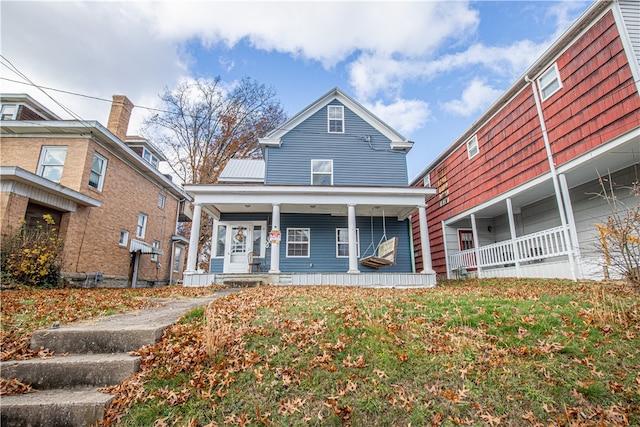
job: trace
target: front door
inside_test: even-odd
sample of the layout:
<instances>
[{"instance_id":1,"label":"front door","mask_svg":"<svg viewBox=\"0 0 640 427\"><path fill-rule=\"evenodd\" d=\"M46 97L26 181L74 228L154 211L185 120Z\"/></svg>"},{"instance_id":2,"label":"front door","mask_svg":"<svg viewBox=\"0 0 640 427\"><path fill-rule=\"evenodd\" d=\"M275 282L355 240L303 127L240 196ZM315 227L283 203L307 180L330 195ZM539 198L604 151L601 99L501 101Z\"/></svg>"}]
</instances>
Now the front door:
<instances>
[{"instance_id":1,"label":"front door","mask_svg":"<svg viewBox=\"0 0 640 427\"><path fill-rule=\"evenodd\" d=\"M239 224L237 225L233 225L228 228L226 248L228 248L227 254L225 256L225 272L230 273L244 273L248 272L248 253L252 250L248 243L252 241L252 226Z\"/></svg>"}]
</instances>

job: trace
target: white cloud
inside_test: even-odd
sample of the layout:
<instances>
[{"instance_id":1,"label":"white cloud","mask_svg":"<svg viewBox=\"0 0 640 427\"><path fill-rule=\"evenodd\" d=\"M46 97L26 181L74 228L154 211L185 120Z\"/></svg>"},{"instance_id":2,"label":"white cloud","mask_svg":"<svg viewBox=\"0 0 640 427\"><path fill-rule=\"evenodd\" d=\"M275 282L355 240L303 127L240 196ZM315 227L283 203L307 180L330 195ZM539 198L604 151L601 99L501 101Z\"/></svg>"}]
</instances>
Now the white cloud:
<instances>
[{"instance_id":1,"label":"white cloud","mask_svg":"<svg viewBox=\"0 0 640 427\"><path fill-rule=\"evenodd\" d=\"M399 99L391 103L385 104L378 100L375 104L362 104L368 109L381 118L388 124L406 137L419 128L431 117L431 111L428 103L415 99Z\"/></svg>"},{"instance_id":2,"label":"white cloud","mask_svg":"<svg viewBox=\"0 0 640 427\"><path fill-rule=\"evenodd\" d=\"M481 79L474 79L465 89L462 94L461 99L452 100L443 104L442 107L444 111L461 116L469 116L484 109L494 102L503 91L494 88L485 84Z\"/></svg>"},{"instance_id":3,"label":"white cloud","mask_svg":"<svg viewBox=\"0 0 640 427\"><path fill-rule=\"evenodd\" d=\"M157 95L164 86L173 86L179 76L186 73L185 65L174 43L156 38L147 31L148 22L124 3L92 2L3 2L1 19L2 55L36 84L111 100L113 94L124 94L137 105L152 106L157 103ZM51 95L83 118L107 123L110 103L50 91ZM29 93L45 105L64 118L71 117L41 92L29 86L12 83L2 80L2 92ZM134 109L130 126L130 133L135 133L147 111L140 109ZM3 65L1 71L2 77L23 80Z\"/></svg>"}]
</instances>

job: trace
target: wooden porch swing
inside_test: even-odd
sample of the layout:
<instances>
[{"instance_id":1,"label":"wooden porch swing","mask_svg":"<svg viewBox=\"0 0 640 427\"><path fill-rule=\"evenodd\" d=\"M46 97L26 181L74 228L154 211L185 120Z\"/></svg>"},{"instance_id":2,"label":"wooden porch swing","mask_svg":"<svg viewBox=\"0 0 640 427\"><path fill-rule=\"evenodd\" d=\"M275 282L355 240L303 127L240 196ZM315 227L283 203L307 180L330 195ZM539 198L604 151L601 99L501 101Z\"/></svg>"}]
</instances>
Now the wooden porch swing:
<instances>
[{"instance_id":1,"label":"wooden porch swing","mask_svg":"<svg viewBox=\"0 0 640 427\"><path fill-rule=\"evenodd\" d=\"M398 241L397 237L387 238L386 233L386 218L385 220L384 209L382 213L383 234L377 246L373 250L374 255L367 256L360 259L360 264L374 268L379 268L396 264L396 260ZM365 252L365 255L373 245L374 239L373 215L371 215L371 243Z\"/></svg>"}]
</instances>

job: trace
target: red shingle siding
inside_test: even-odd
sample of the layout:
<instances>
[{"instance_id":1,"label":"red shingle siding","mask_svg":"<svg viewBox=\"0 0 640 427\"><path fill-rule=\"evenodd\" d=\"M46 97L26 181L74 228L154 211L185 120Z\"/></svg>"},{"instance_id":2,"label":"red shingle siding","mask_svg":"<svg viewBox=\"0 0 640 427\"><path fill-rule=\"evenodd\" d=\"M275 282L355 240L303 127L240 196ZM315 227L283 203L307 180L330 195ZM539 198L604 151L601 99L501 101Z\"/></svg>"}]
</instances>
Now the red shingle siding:
<instances>
[{"instance_id":1,"label":"red shingle siding","mask_svg":"<svg viewBox=\"0 0 640 427\"><path fill-rule=\"evenodd\" d=\"M560 165L594 148L615 136L640 125L640 101L612 13L609 12L586 32L582 37L559 57L557 62L563 88L543 103L543 111L556 165Z\"/></svg>"}]
</instances>

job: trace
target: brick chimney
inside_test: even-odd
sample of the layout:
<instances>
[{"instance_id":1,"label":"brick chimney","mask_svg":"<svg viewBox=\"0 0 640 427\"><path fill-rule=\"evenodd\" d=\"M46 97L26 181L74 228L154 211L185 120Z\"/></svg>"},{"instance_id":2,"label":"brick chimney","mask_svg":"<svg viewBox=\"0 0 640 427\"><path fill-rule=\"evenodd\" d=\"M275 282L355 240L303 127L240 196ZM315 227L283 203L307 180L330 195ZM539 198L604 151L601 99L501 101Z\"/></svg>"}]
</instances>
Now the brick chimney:
<instances>
[{"instance_id":1,"label":"brick chimney","mask_svg":"<svg viewBox=\"0 0 640 427\"><path fill-rule=\"evenodd\" d=\"M132 109L133 109L134 105L126 96L120 95L113 95L113 99L107 127L110 131L122 141L125 141Z\"/></svg>"}]
</instances>

